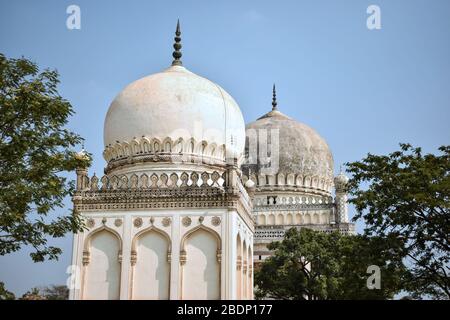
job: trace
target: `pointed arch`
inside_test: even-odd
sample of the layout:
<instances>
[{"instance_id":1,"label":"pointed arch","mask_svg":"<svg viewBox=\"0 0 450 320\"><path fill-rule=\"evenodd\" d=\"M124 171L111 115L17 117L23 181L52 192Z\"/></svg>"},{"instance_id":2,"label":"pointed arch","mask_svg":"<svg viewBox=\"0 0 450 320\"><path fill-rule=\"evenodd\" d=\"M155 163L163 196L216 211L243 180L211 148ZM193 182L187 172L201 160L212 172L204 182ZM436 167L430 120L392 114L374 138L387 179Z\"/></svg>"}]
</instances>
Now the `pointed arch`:
<instances>
[{"instance_id":1,"label":"pointed arch","mask_svg":"<svg viewBox=\"0 0 450 320\"><path fill-rule=\"evenodd\" d=\"M216 231L201 224L188 231L182 238L180 248L181 278L181 299L217 300L221 298L221 237Z\"/></svg>"},{"instance_id":2,"label":"pointed arch","mask_svg":"<svg viewBox=\"0 0 450 320\"><path fill-rule=\"evenodd\" d=\"M283 214L279 213L276 218L276 225L283 225L284 223L284 218Z\"/></svg>"},{"instance_id":3,"label":"pointed arch","mask_svg":"<svg viewBox=\"0 0 450 320\"><path fill-rule=\"evenodd\" d=\"M305 213L304 216L304 224L311 224L311 217L309 213Z\"/></svg>"},{"instance_id":4,"label":"pointed arch","mask_svg":"<svg viewBox=\"0 0 450 320\"><path fill-rule=\"evenodd\" d=\"M248 255L248 245L246 240L245 238L243 242L242 267L242 299L248 299L247 295L248 285L248 260L249 262Z\"/></svg>"},{"instance_id":5,"label":"pointed arch","mask_svg":"<svg viewBox=\"0 0 450 320\"><path fill-rule=\"evenodd\" d=\"M120 235L114 230L104 225L90 232L85 239L83 246L84 250L83 255L82 294L82 299L102 299L115 300L120 298L121 261L122 259L122 240Z\"/></svg>"},{"instance_id":6,"label":"pointed arch","mask_svg":"<svg viewBox=\"0 0 450 320\"><path fill-rule=\"evenodd\" d=\"M247 298L251 300L253 299L253 247L251 243L249 243L249 247L248 249L249 253L249 257L248 276L248 289Z\"/></svg>"},{"instance_id":7,"label":"pointed arch","mask_svg":"<svg viewBox=\"0 0 450 320\"><path fill-rule=\"evenodd\" d=\"M312 223L315 224L319 224L320 222L319 214L318 213L314 213L312 217Z\"/></svg>"},{"instance_id":8,"label":"pointed arch","mask_svg":"<svg viewBox=\"0 0 450 320\"><path fill-rule=\"evenodd\" d=\"M236 297L238 300L242 299L242 268L243 260L242 255L243 257L243 251L242 244L243 242L239 231L236 238Z\"/></svg>"},{"instance_id":9,"label":"pointed arch","mask_svg":"<svg viewBox=\"0 0 450 320\"><path fill-rule=\"evenodd\" d=\"M268 223L266 224L271 225L275 225L275 215L271 213L270 215L269 213L268 219Z\"/></svg>"},{"instance_id":10,"label":"pointed arch","mask_svg":"<svg viewBox=\"0 0 450 320\"><path fill-rule=\"evenodd\" d=\"M258 225L266 225L266 216L263 214L259 214L258 217Z\"/></svg>"},{"instance_id":11,"label":"pointed arch","mask_svg":"<svg viewBox=\"0 0 450 320\"><path fill-rule=\"evenodd\" d=\"M173 146L173 142L171 138L169 137L167 137L163 140L162 145L162 151L165 153L171 153L172 151Z\"/></svg>"},{"instance_id":12,"label":"pointed arch","mask_svg":"<svg viewBox=\"0 0 450 320\"><path fill-rule=\"evenodd\" d=\"M107 231L111 233L119 240L120 246L119 245L120 252L121 254L122 246L122 239L119 233L115 230L103 224L103 225L93 230L89 233L85 239L84 246L83 245L84 251L90 250L89 249L90 241L94 235L102 231Z\"/></svg>"},{"instance_id":13,"label":"pointed arch","mask_svg":"<svg viewBox=\"0 0 450 320\"><path fill-rule=\"evenodd\" d=\"M289 174L288 174L286 179L287 181L287 185L294 185L295 183L295 175L291 173Z\"/></svg>"},{"instance_id":14,"label":"pointed arch","mask_svg":"<svg viewBox=\"0 0 450 320\"><path fill-rule=\"evenodd\" d=\"M130 262L132 267L131 272L131 288L130 293L132 299L150 299L167 300L170 296L170 274L171 252L171 240L168 234L155 226L151 226L139 232L133 237L131 245L131 258Z\"/></svg>"},{"instance_id":15,"label":"pointed arch","mask_svg":"<svg viewBox=\"0 0 450 320\"><path fill-rule=\"evenodd\" d=\"M288 225L292 225L293 223L293 217L291 213L288 213L286 216L286 224Z\"/></svg>"}]
</instances>

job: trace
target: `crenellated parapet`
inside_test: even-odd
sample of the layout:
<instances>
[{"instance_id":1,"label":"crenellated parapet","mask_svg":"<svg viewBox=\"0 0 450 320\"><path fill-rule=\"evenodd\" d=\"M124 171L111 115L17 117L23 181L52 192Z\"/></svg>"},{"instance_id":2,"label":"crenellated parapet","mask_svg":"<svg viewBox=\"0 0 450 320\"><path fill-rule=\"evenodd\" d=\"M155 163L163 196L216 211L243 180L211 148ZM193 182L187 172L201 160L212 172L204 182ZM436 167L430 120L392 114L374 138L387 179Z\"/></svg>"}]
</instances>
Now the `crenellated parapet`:
<instances>
[{"instance_id":1,"label":"crenellated parapet","mask_svg":"<svg viewBox=\"0 0 450 320\"><path fill-rule=\"evenodd\" d=\"M249 225L253 225L252 220L252 201L237 170L231 167L221 173L217 171L209 172L152 172L137 174L107 175L100 177L94 175L89 177L86 170L77 170L77 189L73 197L74 207L77 212L83 212L107 210L133 210L175 208L218 208L225 207L243 212L245 220Z\"/></svg>"},{"instance_id":2,"label":"crenellated parapet","mask_svg":"<svg viewBox=\"0 0 450 320\"><path fill-rule=\"evenodd\" d=\"M146 173L138 174L105 175L100 178L94 174L90 179L87 175L87 171L82 171L76 178L80 182L77 186L77 191L97 191L120 190L136 190L159 189L193 188L200 187L210 187L223 188L226 180L226 173L221 174L216 171L211 173L207 172L200 172L164 173L156 172L148 174Z\"/></svg>"}]
</instances>

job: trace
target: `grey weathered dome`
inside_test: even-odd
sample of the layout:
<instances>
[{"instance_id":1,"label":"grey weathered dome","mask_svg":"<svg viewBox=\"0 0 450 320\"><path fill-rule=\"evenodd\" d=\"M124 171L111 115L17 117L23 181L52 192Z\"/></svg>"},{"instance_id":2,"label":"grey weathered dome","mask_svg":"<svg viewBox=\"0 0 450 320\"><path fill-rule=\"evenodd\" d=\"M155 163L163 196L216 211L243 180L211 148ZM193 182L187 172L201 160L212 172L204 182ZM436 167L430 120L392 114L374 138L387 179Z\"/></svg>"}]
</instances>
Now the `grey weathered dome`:
<instances>
[{"instance_id":1,"label":"grey weathered dome","mask_svg":"<svg viewBox=\"0 0 450 320\"><path fill-rule=\"evenodd\" d=\"M308 126L289 117L274 108L273 110L246 126L247 138L258 134L258 145L260 145L259 140L259 129L266 129L269 137L271 129L279 129L279 160L278 171L274 174L264 174L262 168L263 168L259 160L257 164L250 164L248 163L243 166L243 172L253 180L256 178L259 187L264 186L293 186L330 192L333 185L333 157L328 145L324 139L314 130ZM246 142L246 151L248 155L250 137Z\"/></svg>"}]
</instances>

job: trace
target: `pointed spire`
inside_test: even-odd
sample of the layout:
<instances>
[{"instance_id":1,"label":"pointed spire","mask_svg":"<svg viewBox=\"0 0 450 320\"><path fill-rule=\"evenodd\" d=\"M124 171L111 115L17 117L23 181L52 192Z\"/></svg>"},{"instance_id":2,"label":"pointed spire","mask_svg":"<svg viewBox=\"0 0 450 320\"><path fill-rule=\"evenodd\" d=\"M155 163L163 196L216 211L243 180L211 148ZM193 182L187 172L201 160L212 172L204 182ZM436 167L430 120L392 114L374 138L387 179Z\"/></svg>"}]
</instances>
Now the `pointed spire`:
<instances>
[{"instance_id":1,"label":"pointed spire","mask_svg":"<svg viewBox=\"0 0 450 320\"><path fill-rule=\"evenodd\" d=\"M274 83L273 85L273 91L272 106L272 111L273 111L277 110L277 105L276 92L276 88Z\"/></svg>"},{"instance_id":2,"label":"pointed spire","mask_svg":"<svg viewBox=\"0 0 450 320\"><path fill-rule=\"evenodd\" d=\"M175 50L172 55L174 59L172 63L172 66L180 66L182 65L182 61L180 60L182 56L182 54L180 50L182 48L181 41L181 35L179 19L178 18L177 25L174 39L175 41L173 47Z\"/></svg>"}]
</instances>

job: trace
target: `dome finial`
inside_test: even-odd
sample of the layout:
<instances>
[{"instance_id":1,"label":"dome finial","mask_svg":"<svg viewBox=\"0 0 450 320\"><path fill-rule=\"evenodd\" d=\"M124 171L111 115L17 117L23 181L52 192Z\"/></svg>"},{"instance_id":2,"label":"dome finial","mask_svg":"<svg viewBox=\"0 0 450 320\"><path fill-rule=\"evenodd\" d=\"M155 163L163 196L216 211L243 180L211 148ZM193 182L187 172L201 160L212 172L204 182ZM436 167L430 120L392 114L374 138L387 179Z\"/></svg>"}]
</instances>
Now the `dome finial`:
<instances>
[{"instance_id":1,"label":"dome finial","mask_svg":"<svg viewBox=\"0 0 450 320\"><path fill-rule=\"evenodd\" d=\"M172 66L180 66L182 65L182 61L180 60L182 56L182 54L180 50L182 48L181 41L181 35L179 19L177 21L177 25L174 39L175 41L173 47L175 50L172 55L174 59L172 63Z\"/></svg>"},{"instance_id":2,"label":"dome finial","mask_svg":"<svg viewBox=\"0 0 450 320\"><path fill-rule=\"evenodd\" d=\"M277 105L276 92L276 88L274 83L273 85L273 92L272 107L272 111L278 110L277 109Z\"/></svg>"}]
</instances>

